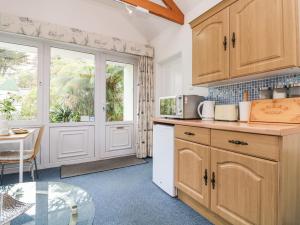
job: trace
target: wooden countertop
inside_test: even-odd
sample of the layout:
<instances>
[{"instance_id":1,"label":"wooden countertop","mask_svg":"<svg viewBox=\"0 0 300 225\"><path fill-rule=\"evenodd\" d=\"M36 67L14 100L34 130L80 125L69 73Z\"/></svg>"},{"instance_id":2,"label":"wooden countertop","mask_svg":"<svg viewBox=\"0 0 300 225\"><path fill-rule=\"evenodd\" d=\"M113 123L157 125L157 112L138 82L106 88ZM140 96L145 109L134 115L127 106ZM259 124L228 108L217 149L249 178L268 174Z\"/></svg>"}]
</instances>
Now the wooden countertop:
<instances>
[{"instance_id":1,"label":"wooden countertop","mask_svg":"<svg viewBox=\"0 0 300 225\"><path fill-rule=\"evenodd\" d=\"M182 125L200 127L215 129L221 130L225 130L243 132L261 134L279 136L284 136L293 134L300 133L300 125L278 124L270 124L254 123L252 124L236 122L211 121L193 120L166 119L162 118L156 118L153 120L155 124L160 123L165 124Z\"/></svg>"},{"instance_id":2,"label":"wooden countertop","mask_svg":"<svg viewBox=\"0 0 300 225\"><path fill-rule=\"evenodd\" d=\"M11 131L10 131L9 135L5 135L1 136L0 134L0 141L7 141L20 140L25 139L31 135L35 130L33 129L28 129L28 133L22 134L16 134Z\"/></svg>"}]
</instances>

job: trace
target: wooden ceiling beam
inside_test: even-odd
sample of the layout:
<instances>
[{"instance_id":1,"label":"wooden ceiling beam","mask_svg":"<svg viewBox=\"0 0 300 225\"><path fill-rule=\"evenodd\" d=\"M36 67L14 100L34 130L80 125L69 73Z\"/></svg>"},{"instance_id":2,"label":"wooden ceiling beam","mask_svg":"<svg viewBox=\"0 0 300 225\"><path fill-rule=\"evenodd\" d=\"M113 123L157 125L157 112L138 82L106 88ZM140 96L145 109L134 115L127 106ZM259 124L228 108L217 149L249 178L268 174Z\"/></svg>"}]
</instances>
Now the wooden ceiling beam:
<instances>
[{"instance_id":1,"label":"wooden ceiling beam","mask_svg":"<svg viewBox=\"0 0 300 225\"><path fill-rule=\"evenodd\" d=\"M150 13L174 22L183 25L184 23L184 15L180 9L177 6L173 0L162 0L166 7L150 1L151 0L121 0L121 1L134 6L143 8L149 11Z\"/></svg>"}]
</instances>

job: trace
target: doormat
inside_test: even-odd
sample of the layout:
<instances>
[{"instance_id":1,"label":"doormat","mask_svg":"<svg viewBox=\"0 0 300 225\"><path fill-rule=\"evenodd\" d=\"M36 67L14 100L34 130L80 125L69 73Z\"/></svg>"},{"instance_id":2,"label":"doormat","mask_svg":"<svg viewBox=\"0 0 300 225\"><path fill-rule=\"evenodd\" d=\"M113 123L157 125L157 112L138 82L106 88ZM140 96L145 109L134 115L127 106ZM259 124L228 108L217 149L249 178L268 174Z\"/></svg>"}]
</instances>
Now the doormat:
<instances>
[{"instance_id":1,"label":"doormat","mask_svg":"<svg viewBox=\"0 0 300 225\"><path fill-rule=\"evenodd\" d=\"M127 167L137 165L144 164L148 162L143 159L139 159L135 157L137 156L125 156L127 157L122 157L104 160L95 161L91 162L77 164L69 165L65 165L61 166L60 174L61 178L65 178L77 176L82 175L110 170Z\"/></svg>"}]
</instances>

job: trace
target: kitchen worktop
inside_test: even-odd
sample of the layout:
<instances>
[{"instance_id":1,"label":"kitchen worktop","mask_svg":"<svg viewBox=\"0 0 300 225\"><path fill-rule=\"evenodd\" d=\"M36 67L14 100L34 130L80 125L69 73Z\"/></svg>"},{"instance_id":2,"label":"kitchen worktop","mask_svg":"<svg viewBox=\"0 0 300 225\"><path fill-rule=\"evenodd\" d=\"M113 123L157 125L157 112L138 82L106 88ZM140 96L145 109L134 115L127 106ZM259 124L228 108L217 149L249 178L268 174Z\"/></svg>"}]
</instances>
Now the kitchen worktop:
<instances>
[{"instance_id":1,"label":"kitchen worktop","mask_svg":"<svg viewBox=\"0 0 300 225\"><path fill-rule=\"evenodd\" d=\"M215 129L222 130L226 130L242 132L261 134L279 136L284 136L293 134L300 133L300 125L278 124L271 124L253 123L249 124L249 123L234 122L214 121L191 120L168 119L162 118L154 118L154 123L170 124L177 125L182 125L199 127Z\"/></svg>"}]
</instances>

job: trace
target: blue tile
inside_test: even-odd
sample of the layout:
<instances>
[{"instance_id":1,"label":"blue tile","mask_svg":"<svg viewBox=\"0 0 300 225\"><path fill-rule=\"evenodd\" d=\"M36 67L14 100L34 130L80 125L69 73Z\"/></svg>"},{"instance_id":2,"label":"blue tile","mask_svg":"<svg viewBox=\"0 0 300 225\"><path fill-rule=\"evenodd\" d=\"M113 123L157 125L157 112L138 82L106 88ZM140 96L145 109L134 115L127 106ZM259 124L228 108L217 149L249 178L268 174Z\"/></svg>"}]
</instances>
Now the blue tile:
<instances>
[{"instance_id":1,"label":"blue tile","mask_svg":"<svg viewBox=\"0 0 300 225\"><path fill-rule=\"evenodd\" d=\"M289 74L283 75L262 79L233 84L221 86L209 87L209 95L207 99L213 100L220 104L238 104L238 102L242 101L243 93L246 90L248 90L250 100L254 100L259 98L259 88L264 87L273 87L280 83L287 85L295 83L300 83L300 74Z\"/></svg>"}]
</instances>

